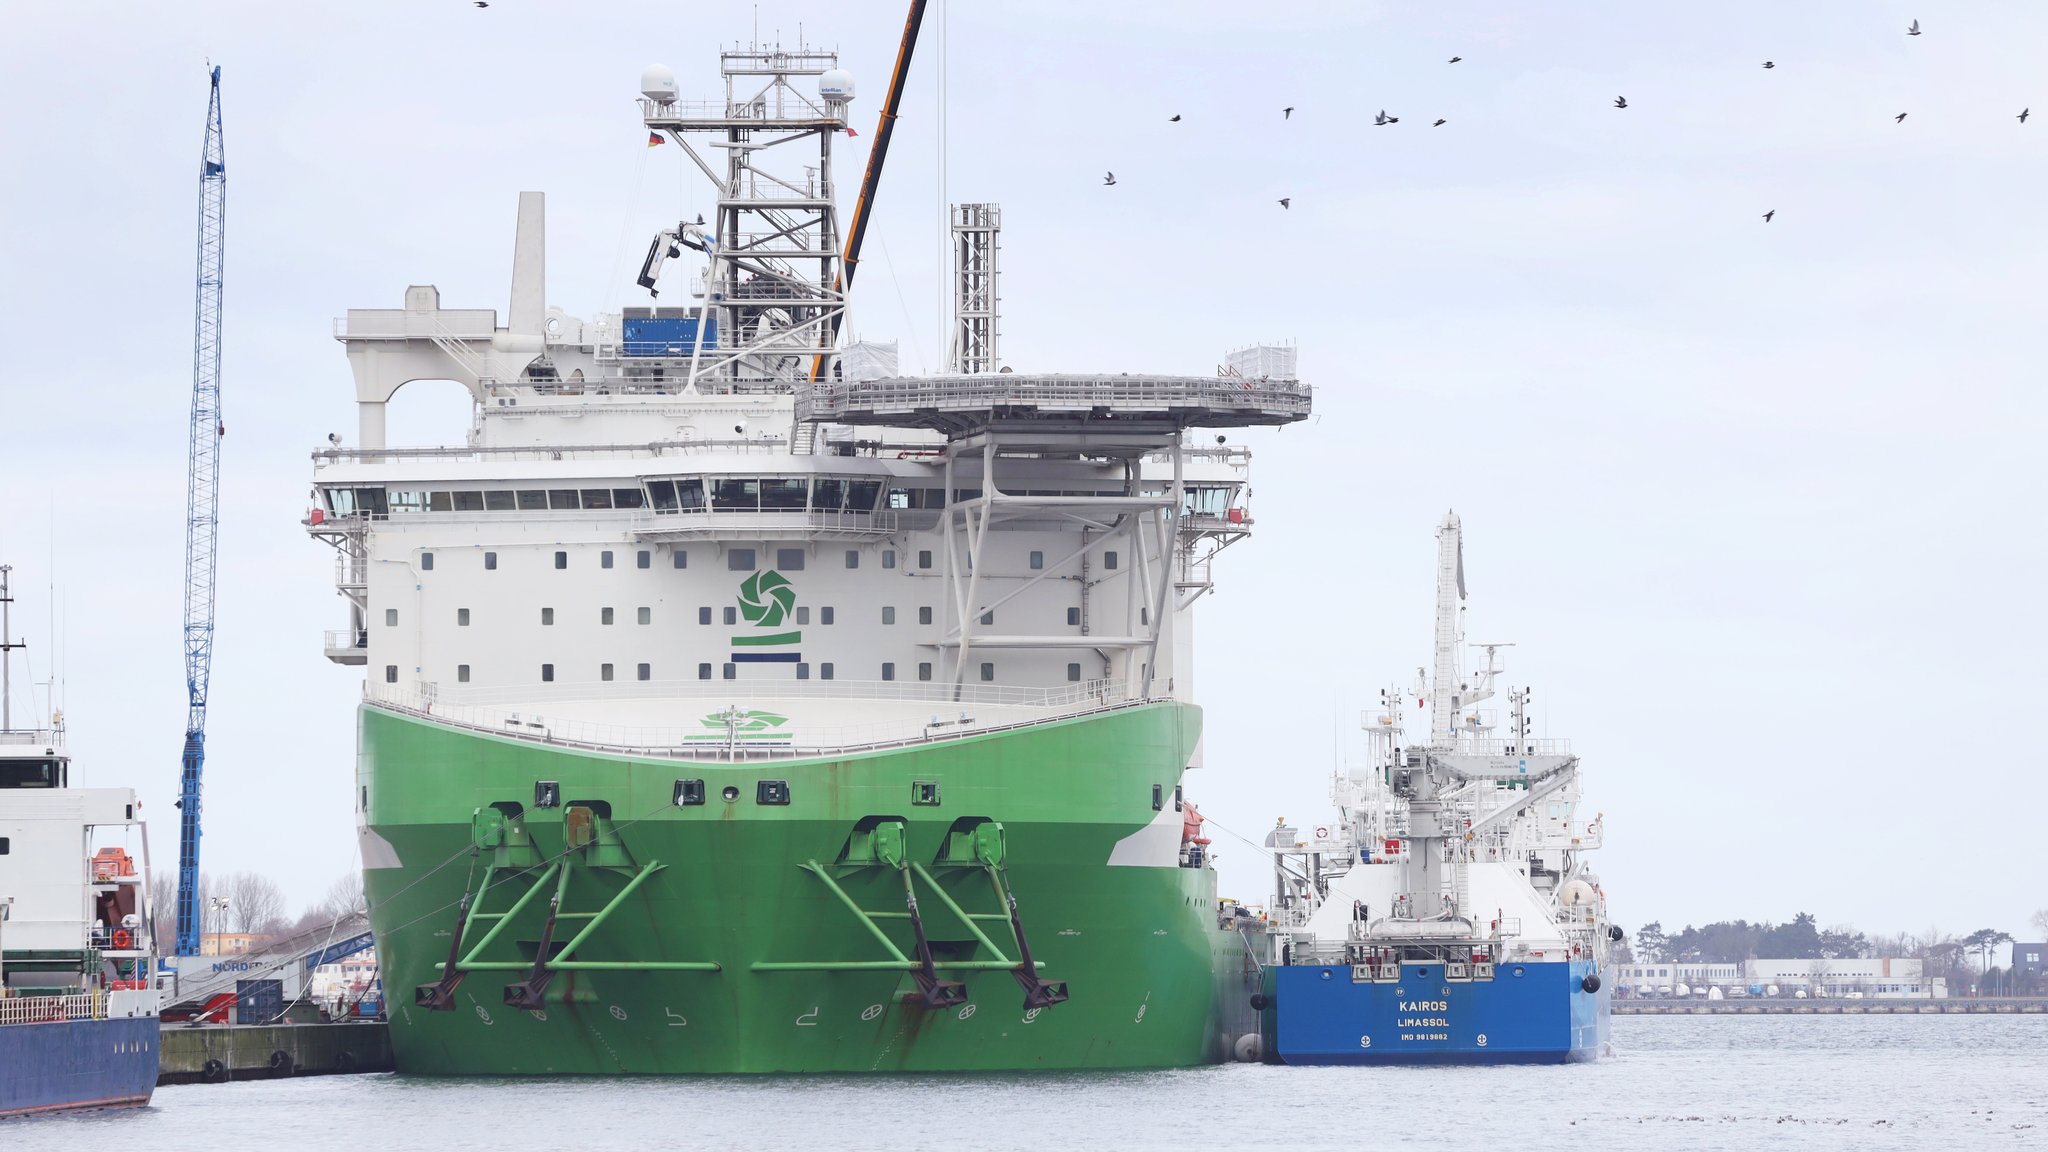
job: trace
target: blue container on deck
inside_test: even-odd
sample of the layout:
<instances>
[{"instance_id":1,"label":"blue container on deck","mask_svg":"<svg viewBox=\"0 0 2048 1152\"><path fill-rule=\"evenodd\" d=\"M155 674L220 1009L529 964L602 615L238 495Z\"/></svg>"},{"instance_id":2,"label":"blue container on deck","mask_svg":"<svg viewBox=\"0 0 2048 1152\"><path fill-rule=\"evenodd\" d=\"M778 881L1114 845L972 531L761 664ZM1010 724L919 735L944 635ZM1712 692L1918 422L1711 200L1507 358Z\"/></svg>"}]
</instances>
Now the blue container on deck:
<instances>
[{"instance_id":1,"label":"blue container on deck","mask_svg":"<svg viewBox=\"0 0 2048 1152\"><path fill-rule=\"evenodd\" d=\"M623 354L627 356L650 357L676 357L693 355L697 348L699 322L695 315L633 315L631 309L623 319ZM714 315L705 321L703 346L707 352L716 347L716 319Z\"/></svg>"}]
</instances>

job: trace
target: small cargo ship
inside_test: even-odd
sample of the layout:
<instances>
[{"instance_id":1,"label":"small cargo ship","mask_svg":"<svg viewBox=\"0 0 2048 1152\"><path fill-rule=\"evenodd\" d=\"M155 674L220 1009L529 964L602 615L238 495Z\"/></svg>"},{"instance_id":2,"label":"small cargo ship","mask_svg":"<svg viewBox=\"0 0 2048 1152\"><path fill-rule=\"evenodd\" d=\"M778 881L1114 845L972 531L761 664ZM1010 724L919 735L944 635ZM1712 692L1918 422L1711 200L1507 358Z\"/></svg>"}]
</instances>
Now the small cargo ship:
<instances>
[{"instance_id":1,"label":"small cargo ship","mask_svg":"<svg viewBox=\"0 0 2048 1152\"><path fill-rule=\"evenodd\" d=\"M61 712L52 710L47 728L14 728L11 694L11 638L7 566L0 566L0 1120L39 1113L146 1105L157 1081L159 1022L147 877L147 838L133 789L72 787Z\"/></svg>"},{"instance_id":2,"label":"small cargo ship","mask_svg":"<svg viewBox=\"0 0 2048 1152\"><path fill-rule=\"evenodd\" d=\"M1485 665L1468 675L1460 668L1465 590L1460 520L1450 512L1439 527L1434 676L1407 692L1391 687L1363 718L1369 755L1363 767L1337 770L1332 782L1339 819L1302 830L1282 823L1266 837L1274 859L1275 894L1264 939L1270 962L1254 1006L1262 1012L1262 1038L1268 1058L1289 1064L1420 1064L1557 1063L1595 1060L1608 1045L1611 987L1605 971L1610 946L1622 933L1609 923L1605 895L1587 857L1602 841L1602 816L1581 813L1580 763L1566 741L1532 738L1528 688L1508 687L1509 715L1504 736L1481 703L1493 696L1503 644L1483 645ZM1409 698L1431 711L1428 739L1412 743L1403 732L1403 708Z\"/></svg>"}]
</instances>

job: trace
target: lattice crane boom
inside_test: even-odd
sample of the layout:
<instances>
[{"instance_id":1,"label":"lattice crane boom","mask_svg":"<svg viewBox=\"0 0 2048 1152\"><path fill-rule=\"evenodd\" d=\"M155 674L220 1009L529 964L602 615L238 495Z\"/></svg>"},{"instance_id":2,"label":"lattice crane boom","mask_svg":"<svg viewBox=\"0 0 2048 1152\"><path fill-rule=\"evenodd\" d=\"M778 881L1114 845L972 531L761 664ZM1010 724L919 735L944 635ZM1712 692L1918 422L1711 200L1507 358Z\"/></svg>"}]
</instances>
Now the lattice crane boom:
<instances>
[{"instance_id":1,"label":"lattice crane boom","mask_svg":"<svg viewBox=\"0 0 2048 1152\"><path fill-rule=\"evenodd\" d=\"M214 624L219 458L224 426L220 402L222 289L226 183L220 103L220 68L213 67L200 179L192 403L190 415L184 589L184 649L189 711L182 754L180 802L180 849L177 903L177 956L199 955L201 927L199 892L202 770Z\"/></svg>"}]
</instances>

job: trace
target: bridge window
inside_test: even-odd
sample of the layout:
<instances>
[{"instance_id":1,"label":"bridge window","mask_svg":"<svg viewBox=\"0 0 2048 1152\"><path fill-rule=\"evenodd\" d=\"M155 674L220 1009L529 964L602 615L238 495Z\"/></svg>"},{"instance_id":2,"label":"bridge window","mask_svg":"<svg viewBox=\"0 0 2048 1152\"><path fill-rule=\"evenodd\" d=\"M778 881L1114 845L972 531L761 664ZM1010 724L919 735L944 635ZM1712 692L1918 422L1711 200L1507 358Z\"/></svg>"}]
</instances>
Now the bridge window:
<instances>
[{"instance_id":1,"label":"bridge window","mask_svg":"<svg viewBox=\"0 0 2048 1152\"><path fill-rule=\"evenodd\" d=\"M393 513L415 513L425 511L428 503L427 493L423 491L404 491L394 490L389 493L389 507Z\"/></svg>"},{"instance_id":2,"label":"bridge window","mask_svg":"<svg viewBox=\"0 0 2048 1152\"><path fill-rule=\"evenodd\" d=\"M581 500L582 508L586 510L598 510L609 509L613 506L611 489L587 489L581 491Z\"/></svg>"},{"instance_id":3,"label":"bridge window","mask_svg":"<svg viewBox=\"0 0 2048 1152\"><path fill-rule=\"evenodd\" d=\"M458 512L479 512L485 510L483 493L479 491L457 491L452 494L454 498L454 510Z\"/></svg>"},{"instance_id":4,"label":"bridge window","mask_svg":"<svg viewBox=\"0 0 2048 1152\"><path fill-rule=\"evenodd\" d=\"M846 507L848 511L866 513L873 511L881 494L882 486L881 481L851 481L848 485Z\"/></svg>"},{"instance_id":5,"label":"bridge window","mask_svg":"<svg viewBox=\"0 0 2048 1152\"><path fill-rule=\"evenodd\" d=\"M516 495L516 501L517 509L523 511L545 510L549 507L548 494L545 490L517 490Z\"/></svg>"},{"instance_id":6,"label":"bridge window","mask_svg":"<svg viewBox=\"0 0 2048 1152\"><path fill-rule=\"evenodd\" d=\"M669 480L648 481L647 490L653 508L657 514L672 514L678 511L674 482Z\"/></svg>"},{"instance_id":7,"label":"bridge window","mask_svg":"<svg viewBox=\"0 0 2048 1152\"><path fill-rule=\"evenodd\" d=\"M767 478L760 481L760 506L762 511L781 511L804 510L808 499L808 480L801 478Z\"/></svg>"},{"instance_id":8,"label":"bridge window","mask_svg":"<svg viewBox=\"0 0 2048 1152\"><path fill-rule=\"evenodd\" d=\"M508 490L489 490L484 493L485 509L489 511L507 511L515 509L516 501L515 492Z\"/></svg>"},{"instance_id":9,"label":"bridge window","mask_svg":"<svg viewBox=\"0 0 2048 1152\"><path fill-rule=\"evenodd\" d=\"M692 478L675 481L678 507L683 512L700 512L706 508L704 483L701 479Z\"/></svg>"},{"instance_id":10,"label":"bridge window","mask_svg":"<svg viewBox=\"0 0 2048 1152\"><path fill-rule=\"evenodd\" d=\"M812 486L810 506L813 511L838 512L844 508L847 494L847 482L843 479L820 477L815 480Z\"/></svg>"},{"instance_id":11,"label":"bridge window","mask_svg":"<svg viewBox=\"0 0 2048 1152\"><path fill-rule=\"evenodd\" d=\"M575 510L581 506L577 490L548 490L549 507L553 510Z\"/></svg>"},{"instance_id":12,"label":"bridge window","mask_svg":"<svg viewBox=\"0 0 2048 1152\"><path fill-rule=\"evenodd\" d=\"M712 506L713 511L755 511L759 509L759 481L754 479L720 478L713 481Z\"/></svg>"},{"instance_id":13,"label":"bridge window","mask_svg":"<svg viewBox=\"0 0 2048 1152\"><path fill-rule=\"evenodd\" d=\"M639 488L627 488L613 489L611 493L612 501L612 507L619 509L639 509L645 506L645 499L643 491Z\"/></svg>"}]
</instances>

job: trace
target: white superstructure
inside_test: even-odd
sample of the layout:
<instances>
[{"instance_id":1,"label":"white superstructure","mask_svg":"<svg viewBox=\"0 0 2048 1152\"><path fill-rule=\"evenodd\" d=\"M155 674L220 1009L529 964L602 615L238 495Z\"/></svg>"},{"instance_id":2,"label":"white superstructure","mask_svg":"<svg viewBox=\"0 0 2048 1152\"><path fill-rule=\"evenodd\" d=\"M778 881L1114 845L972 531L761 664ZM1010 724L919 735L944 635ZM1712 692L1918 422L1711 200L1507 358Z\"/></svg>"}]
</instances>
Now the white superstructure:
<instances>
[{"instance_id":1,"label":"white superstructure","mask_svg":"<svg viewBox=\"0 0 2048 1152\"><path fill-rule=\"evenodd\" d=\"M408 287L401 308L351 309L335 330L353 366L361 419L356 443L316 451L311 534L333 545L347 625L325 636L330 660L365 667L368 697L495 731L677 756L781 755L927 739L1157 697L1192 698L1191 608L1210 588L1214 556L1249 533L1247 449L1208 429L1284 423L1307 415L1311 393L1294 379L977 372L995 366L994 206L973 206L972 275L963 280L961 374L919 379L838 372L838 335L845 310L830 150L853 88L831 52L750 49L723 53L727 99L709 107L680 101L664 68L643 77L643 114L650 133L684 148L717 188L715 219L682 222L656 236L639 279L648 290L692 299L582 319L544 304L543 197L520 195L509 311L442 307L435 287ZM400 387L419 379L456 379L477 402L466 444L425 449L386 445L383 406Z\"/></svg>"},{"instance_id":2,"label":"white superstructure","mask_svg":"<svg viewBox=\"0 0 2048 1152\"><path fill-rule=\"evenodd\" d=\"M1415 688L1382 690L1379 706L1361 716L1369 750L1365 763L1338 771L1331 787L1340 818L1302 830L1281 825L1267 837L1277 862L1274 922L1300 955L1342 954L1369 966L1429 958L1467 966L1483 977L1494 963L1569 959L1604 963L1610 941L1605 899L1586 855L1601 844L1602 817L1583 812L1578 761L1566 741L1532 738L1528 688L1508 688L1509 712L1504 736L1492 710L1477 707L1494 696L1502 644L1484 644L1485 665L1469 673L1461 667L1465 589L1461 522L1450 512L1439 526L1433 675L1419 671ZM1429 736L1418 743L1407 739L1403 714L1409 697L1430 710Z\"/></svg>"}]
</instances>

